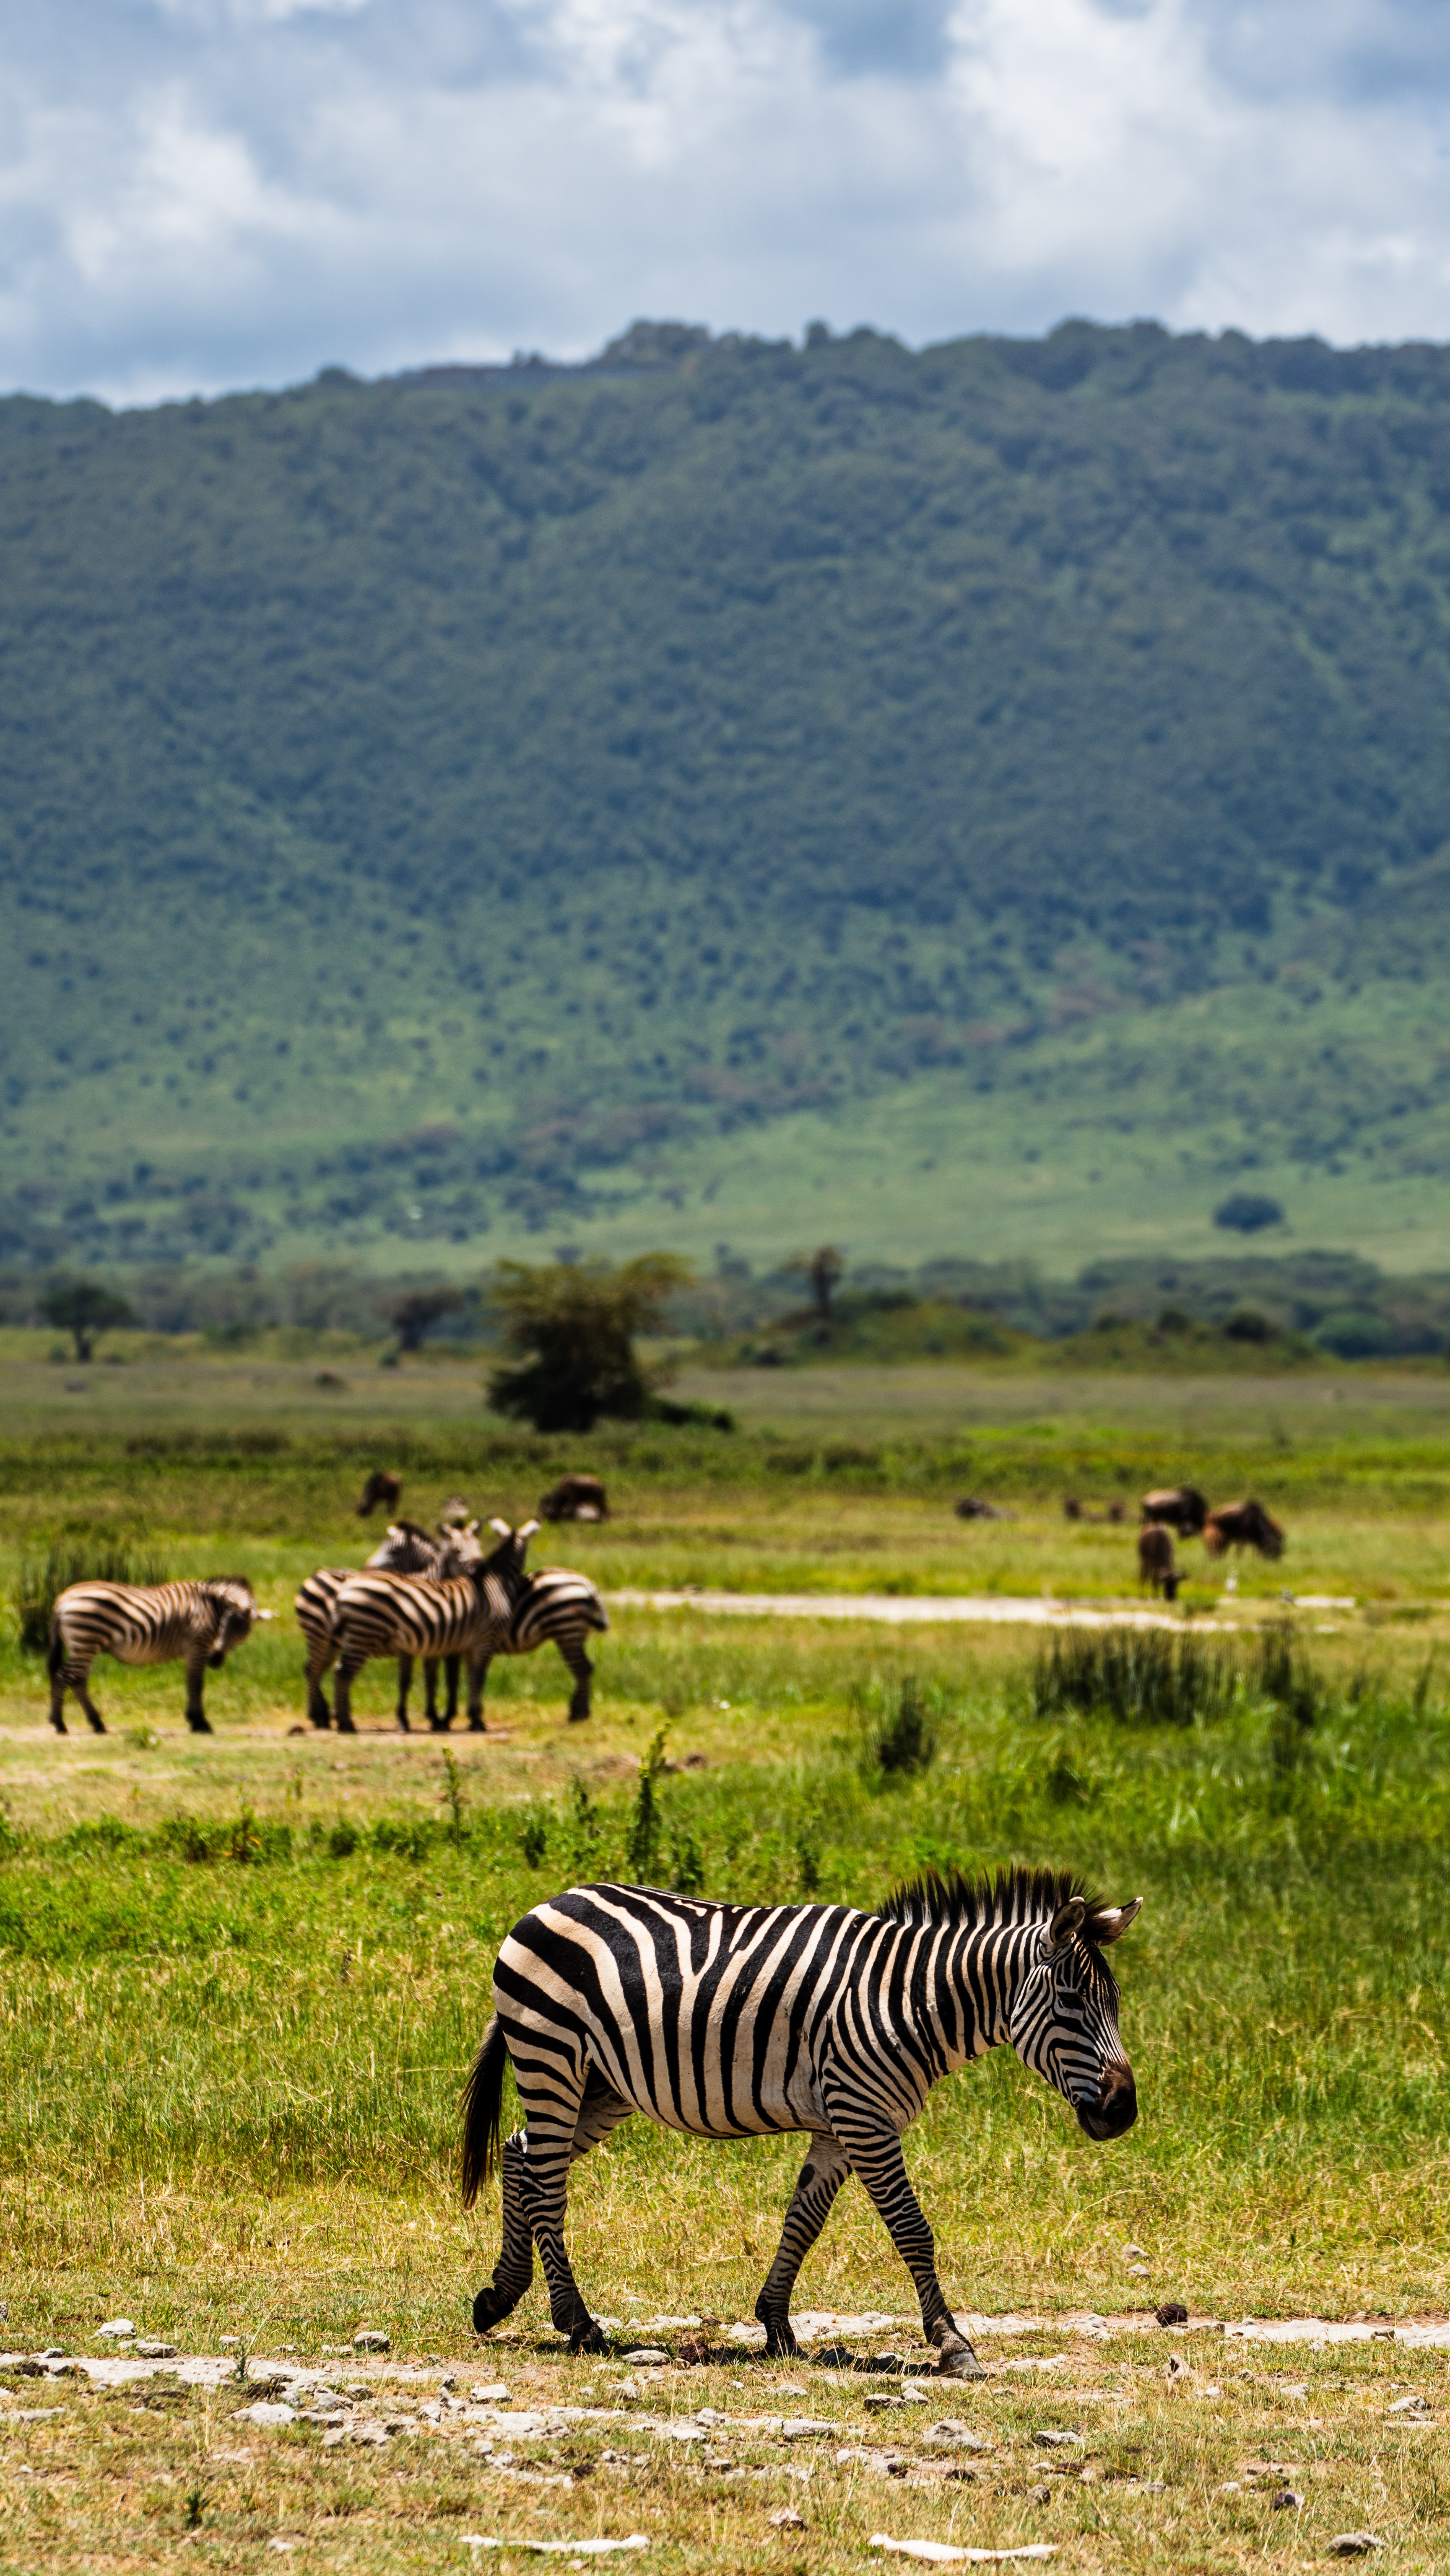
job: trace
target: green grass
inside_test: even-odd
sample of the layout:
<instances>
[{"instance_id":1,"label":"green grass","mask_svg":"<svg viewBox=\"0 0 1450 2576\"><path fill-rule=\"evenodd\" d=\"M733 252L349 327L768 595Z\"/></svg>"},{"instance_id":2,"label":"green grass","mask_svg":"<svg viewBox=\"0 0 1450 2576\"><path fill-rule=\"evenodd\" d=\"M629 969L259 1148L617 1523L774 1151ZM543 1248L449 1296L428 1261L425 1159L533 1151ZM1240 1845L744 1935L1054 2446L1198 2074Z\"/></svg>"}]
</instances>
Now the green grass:
<instances>
[{"instance_id":1,"label":"green grass","mask_svg":"<svg viewBox=\"0 0 1450 2576\"><path fill-rule=\"evenodd\" d=\"M1288 2567L1356 2523L1386 2532L1394 2565L1434 2564L1449 2521L1443 2436L1385 2416L1404 2387L1443 2388L1444 2360L1380 2344L1322 2355L1186 2339L1195 2381L1169 2394L1165 2339L1081 2343L1053 2319L1181 2296L1198 2315L1418 2312L1449 2305L1450 2067L1442 2039L1450 1936L1450 1637L1442 1597L1447 1438L1440 1379L1355 1379L1350 1415L1289 1380L1272 1397L1285 1447L1265 1448L1262 1389L1160 1387L1063 1381L1053 1391L963 1374L933 1413L912 1372L855 1374L876 1417L833 1467L829 1370L749 1389L785 1412L722 1443L693 1434L582 1445L616 1489L611 1523L550 1534L547 1550L601 1576L957 1587L1123 1575L1133 1532L1065 1524L1050 1492L1063 1456L1126 1470L1190 1421L1214 1470L1277 1458L1298 1482L1288 1559L1248 1595L1253 1619L1285 1570L1369 1597L1374 1616L1298 1614L1294 1636L1217 1634L1166 1712L1128 1691L1107 1639L1079 1652L1062 1688L1026 1633L620 1612L599 1647L595 1719L566 1728L563 1670L540 1659L494 1668L487 1736L398 1737L386 1672L364 1674L357 1739L301 1731L300 1650L279 1623L208 1679L213 1739L183 1731L178 1672L97 1668L108 1736L50 1734L40 1660L0 1642L0 2284L12 2346L80 2349L117 2312L192 2351L285 2349L344 2375L359 2326L469 2382L505 2377L520 2404L622 2403L625 2415L514 2446L513 2471L430 2425L375 2452L239 2424L235 2391L134 2402L0 2378L0 2438L15 2478L0 2543L7 2572L170 2565L199 2496L192 2558L248 2566L275 2533L301 2532L300 2557L378 2575L461 2562L459 2536L651 2532L662 2568L855 2576L880 2529L1000 2546L1049 2539L1065 2570ZM494 2260L495 2210L457 2206L458 2098L503 1932L554 1886L633 1867L717 1897L869 1903L924 1866L1066 1865L1146 1909L1116 1958L1142 2116L1117 2146L1091 2147L1056 2098L999 2053L937 2091L907 2151L958 2304L1045 2317L1044 2336L981 2340L987 2359L1066 2357L1029 2381L1008 2371L888 2426L907 2476L834 2463L834 2449L884 2441L852 2372L732 2353L617 2400L621 2364L561 2358L538 2290L484 2351L470 2337L469 2299ZM306 1563L363 1552L350 1505L370 1450L299 1377L288 1414L222 1359L191 1365L169 1426L151 1400L87 1441L48 1422L0 1449L9 1566L60 1510L143 1525L180 1571L225 1557L280 1606ZM630 2123L578 2171L571 2196L574 2262L595 2305L646 2330L654 2314L748 2317L798 2158L792 2141L709 2148ZM429 1366L383 1386L414 1504L453 1487L520 1509L556 1461L553 1448L493 1434L459 1372ZM909 2287L863 2197L845 2192L802 2279L800 2303L894 2314L896 2351L915 2351ZM707 2402L731 2414L809 2412L834 2428L802 2483L799 2454L754 2431L728 2437L739 2472L709 2468L628 2418ZM950 1516L959 1404L1016 1520L964 1525ZM974 2484L942 2483L919 2433L939 2412L965 2416L991 2445ZM1277 2515L1240 2470L1247 2459L1291 2461L1303 2512ZM1087 2475L1043 2481L1042 2425L1083 2429ZM794 2503L805 2532L766 2520Z\"/></svg>"}]
</instances>

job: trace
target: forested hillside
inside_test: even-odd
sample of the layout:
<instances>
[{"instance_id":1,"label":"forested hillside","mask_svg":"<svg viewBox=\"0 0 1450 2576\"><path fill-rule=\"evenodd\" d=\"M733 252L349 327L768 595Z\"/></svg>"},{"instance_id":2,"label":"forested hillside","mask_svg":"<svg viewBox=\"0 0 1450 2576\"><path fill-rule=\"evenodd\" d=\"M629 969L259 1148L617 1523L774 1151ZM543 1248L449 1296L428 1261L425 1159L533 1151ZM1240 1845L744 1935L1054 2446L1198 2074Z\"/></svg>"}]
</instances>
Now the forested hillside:
<instances>
[{"instance_id":1,"label":"forested hillside","mask_svg":"<svg viewBox=\"0 0 1450 2576\"><path fill-rule=\"evenodd\" d=\"M770 1231L770 1173L837 1172L827 1211L865 1246L911 1219L916 1251L1033 1249L980 1235L1017 1183L969 1210L946 1166L1091 1182L1111 1238L1115 1152L1135 1175L1134 1228L1248 1168L1296 1179L1322 1240L1392 1235L1450 1171L1450 1055L1438 1041L1450 911L1450 352L1429 347L1353 352L1068 325L1041 343L969 339L914 355L871 332L794 348L641 325L590 367L454 370L368 385L332 371L305 388L127 414L16 397L0 405L0 918L7 957L0 1258L111 1260L426 1245L454 1264L540 1228L586 1240ZM933 1144L912 1186L893 1100ZM796 1178L782 1184L781 1235L800 1223Z\"/></svg>"}]
</instances>

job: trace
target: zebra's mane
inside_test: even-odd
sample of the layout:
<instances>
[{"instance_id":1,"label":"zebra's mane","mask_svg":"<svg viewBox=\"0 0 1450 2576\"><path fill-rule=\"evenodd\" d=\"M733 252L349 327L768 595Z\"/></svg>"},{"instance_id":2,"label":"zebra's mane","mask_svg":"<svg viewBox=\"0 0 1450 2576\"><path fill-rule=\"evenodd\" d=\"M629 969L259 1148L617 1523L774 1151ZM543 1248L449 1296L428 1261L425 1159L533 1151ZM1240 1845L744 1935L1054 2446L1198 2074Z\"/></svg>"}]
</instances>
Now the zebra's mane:
<instances>
[{"instance_id":1,"label":"zebra's mane","mask_svg":"<svg viewBox=\"0 0 1450 2576\"><path fill-rule=\"evenodd\" d=\"M1079 1876L1072 1872L1016 1867L971 1880L955 1867L943 1873L933 1868L896 1887L877 1911L882 1918L912 1925L949 1925L966 1930L1050 1918L1069 1898L1080 1897L1087 1907L1087 1929L1103 1901L1091 1894Z\"/></svg>"}]
</instances>

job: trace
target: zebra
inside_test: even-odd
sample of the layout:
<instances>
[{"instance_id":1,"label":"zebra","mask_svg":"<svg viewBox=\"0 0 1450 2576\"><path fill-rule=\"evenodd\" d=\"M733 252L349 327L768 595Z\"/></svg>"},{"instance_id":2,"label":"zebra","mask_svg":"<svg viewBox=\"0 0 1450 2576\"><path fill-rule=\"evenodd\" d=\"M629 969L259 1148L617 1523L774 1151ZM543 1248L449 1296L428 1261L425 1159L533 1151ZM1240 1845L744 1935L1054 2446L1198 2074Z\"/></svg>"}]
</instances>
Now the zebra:
<instances>
[{"instance_id":1,"label":"zebra","mask_svg":"<svg viewBox=\"0 0 1450 2576\"><path fill-rule=\"evenodd\" d=\"M405 1575L382 1569L347 1574L333 1603L324 1670L335 1659L334 1721L340 1731L355 1732L350 1705L351 1683L366 1660L383 1655L431 1660L467 1655L470 1659L469 1718L482 1723L472 1657L490 1633L504 1628L528 1538L537 1524L527 1524L516 1533L500 1520L489 1524L501 1537L501 1544L451 1579Z\"/></svg>"},{"instance_id":2,"label":"zebra","mask_svg":"<svg viewBox=\"0 0 1450 2576\"><path fill-rule=\"evenodd\" d=\"M412 1522L391 1523L381 1544L367 1561L367 1568L448 1580L482 1559L477 1520L432 1534ZM331 1713L320 1682L331 1660L331 1622L339 1592L358 1569L320 1568L304 1580L295 1597L294 1610L307 1647L306 1679L309 1716L315 1727L330 1727ZM413 1657L399 1657L397 1717L401 1729L410 1731L407 1709ZM433 1724L436 1716L436 1666L429 1661L424 1668L428 1718ZM455 1713L458 1690L458 1659L447 1659L448 1718Z\"/></svg>"},{"instance_id":3,"label":"zebra","mask_svg":"<svg viewBox=\"0 0 1450 2576\"><path fill-rule=\"evenodd\" d=\"M496 1578L507 1594L507 1616L478 1642L471 1657L468 1720L471 1731L484 1731L483 1698L488 1668L495 1654L524 1655L552 1640L575 1680L567 1717L572 1724L590 1718L593 1669L583 1643L590 1633L607 1633L609 1623L602 1599L593 1583L585 1575L562 1568L543 1568L530 1577L524 1572L524 1549L541 1524L534 1519L510 1534L516 1544L516 1555L502 1554ZM500 1533L508 1533L507 1523L497 1519L489 1525ZM451 1708L439 1731L445 1731L453 1713Z\"/></svg>"},{"instance_id":4,"label":"zebra","mask_svg":"<svg viewBox=\"0 0 1450 2576\"><path fill-rule=\"evenodd\" d=\"M237 1576L139 1587L106 1581L80 1581L61 1591L52 1609L48 1662L51 1685L50 1721L58 1733L67 1733L62 1706L67 1688L73 1692L95 1733L107 1731L88 1690L88 1675L95 1657L105 1651L124 1664L142 1667L184 1658L186 1666L186 1720L193 1732L213 1732L202 1705L205 1669L220 1669L231 1649L245 1641L255 1622L272 1619L274 1612L258 1609L249 1579Z\"/></svg>"},{"instance_id":5,"label":"zebra","mask_svg":"<svg viewBox=\"0 0 1450 2576\"><path fill-rule=\"evenodd\" d=\"M831 1905L739 1906L611 1883L576 1887L532 1909L507 1936L494 1969L494 2010L465 2088L462 2181L465 2207L496 2166L502 2166L502 2250L491 2280L474 2299L474 2329L482 2335L510 2314L530 2285L537 2242L555 2326L575 2349L600 2350L605 2339L578 2289L563 2242L569 2167L635 2110L685 2134L715 2138L808 2131L811 2141L755 2311L773 2355L797 2350L788 2312L797 2274L847 2174L859 2175L913 2278L942 2376L977 2378L981 2365L954 2320L936 2274L933 2236L908 2180L900 2141L936 2080L1004 2041L1072 2104L1082 2129L1098 2141L1120 2136L1137 2118L1136 2085L1117 2030L1118 1987L1103 1954L1135 1921L1142 1899L1112 1908L1066 1874L1017 1868L978 1882L933 1872L898 1888L877 1915ZM499 2149L504 2064L511 2061L526 2125Z\"/></svg>"}]
</instances>

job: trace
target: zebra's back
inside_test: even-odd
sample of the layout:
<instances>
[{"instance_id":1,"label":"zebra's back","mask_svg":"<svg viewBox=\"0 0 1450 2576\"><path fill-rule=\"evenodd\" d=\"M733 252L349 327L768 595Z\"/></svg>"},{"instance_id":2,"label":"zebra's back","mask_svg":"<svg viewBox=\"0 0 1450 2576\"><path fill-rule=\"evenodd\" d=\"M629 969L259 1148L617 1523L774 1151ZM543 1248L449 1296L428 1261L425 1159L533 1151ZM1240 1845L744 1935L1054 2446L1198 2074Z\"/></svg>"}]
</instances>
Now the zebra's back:
<instances>
[{"instance_id":1,"label":"zebra's back","mask_svg":"<svg viewBox=\"0 0 1450 2576\"><path fill-rule=\"evenodd\" d=\"M826 2124L818 2087L820 2045L841 1994L875 1944L891 1939L897 1928L848 1908L821 1906L743 1907L711 1903L653 1890L603 1884L571 1889L525 1915L504 1941L495 1972L494 2001L514 2054L562 2027L623 2100L666 2125L699 2136L719 2137L819 2128Z\"/></svg>"},{"instance_id":2,"label":"zebra's back","mask_svg":"<svg viewBox=\"0 0 1450 2576\"><path fill-rule=\"evenodd\" d=\"M606 1632L609 1624L602 1600L594 1584L585 1576L567 1569L543 1568L530 1577L513 1606L504 1652L527 1653L545 1642L585 1632Z\"/></svg>"},{"instance_id":3,"label":"zebra's back","mask_svg":"<svg viewBox=\"0 0 1450 2576\"><path fill-rule=\"evenodd\" d=\"M401 1654L431 1659L472 1649L491 1624L493 1613L474 1582L465 1577L443 1580L378 1571L350 1574L339 1589L331 1614L331 1635L353 1658Z\"/></svg>"},{"instance_id":4,"label":"zebra's back","mask_svg":"<svg viewBox=\"0 0 1450 2576\"><path fill-rule=\"evenodd\" d=\"M53 1611L53 1628L68 1663L105 1652L127 1665L146 1665L182 1657L195 1636L199 1615L215 1624L215 1607L201 1585L184 1581L144 1587L89 1580L70 1586L58 1596Z\"/></svg>"}]
</instances>

